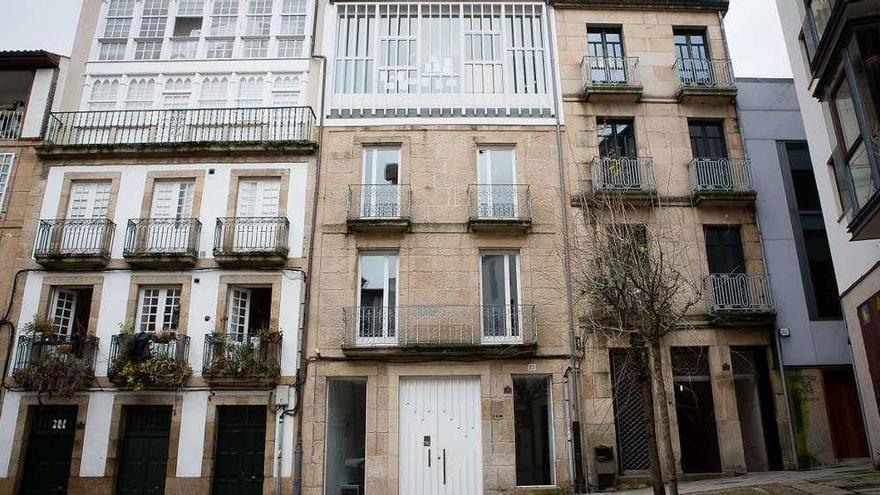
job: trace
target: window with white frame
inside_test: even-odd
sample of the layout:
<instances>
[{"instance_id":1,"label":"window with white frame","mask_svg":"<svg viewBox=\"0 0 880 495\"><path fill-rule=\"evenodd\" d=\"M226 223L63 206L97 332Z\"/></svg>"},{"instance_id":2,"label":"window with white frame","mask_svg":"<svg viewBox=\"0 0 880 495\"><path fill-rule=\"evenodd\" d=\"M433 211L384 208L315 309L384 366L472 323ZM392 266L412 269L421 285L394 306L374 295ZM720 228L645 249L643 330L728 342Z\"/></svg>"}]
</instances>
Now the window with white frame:
<instances>
[{"instance_id":1,"label":"window with white frame","mask_svg":"<svg viewBox=\"0 0 880 495\"><path fill-rule=\"evenodd\" d=\"M305 36L306 14L306 4L305 0L283 0L281 10L281 22L279 32L280 35L289 36Z\"/></svg>"},{"instance_id":2,"label":"window with white frame","mask_svg":"<svg viewBox=\"0 0 880 495\"><path fill-rule=\"evenodd\" d=\"M205 0L179 0L178 2L177 17L186 16L202 16L204 8Z\"/></svg>"},{"instance_id":3,"label":"window with white frame","mask_svg":"<svg viewBox=\"0 0 880 495\"><path fill-rule=\"evenodd\" d=\"M271 287L237 287L230 287L228 293L227 318L227 334L239 341L243 340L248 336L260 331L269 329L271 324L271 309L272 291Z\"/></svg>"},{"instance_id":4,"label":"window with white frame","mask_svg":"<svg viewBox=\"0 0 880 495\"><path fill-rule=\"evenodd\" d=\"M125 105L125 109L132 110L148 109L152 107L154 99L154 93L155 83L153 79L137 79L129 81L127 91Z\"/></svg>"},{"instance_id":5,"label":"window with white frame","mask_svg":"<svg viewBox=\"0 0 880 495\"><path fill-rule=\"evenodd\" d=\"M108 5L104 23L103 35L99 43L98 56L99 60L113 61L124 59L127 45L126 40L121 40L129 37L131 30L134 14L135 0L110 0Z\"/></svg>"},{"instance_id":6,"label":"window with white frame","mask_svg":"<svg viewBox=\"0 0 880 495\"><path fill-rule=\"evenodd\" d=\"M6 210L5 205L6 196L7 194L8 184L10 180L15 155L12 153L0 153L0 208L4 211Z\"/></svg>"},{"instance_id":7,"label":"window with white frame","mask_svg":"<svg viewBox=\"0 0 880 495\"><path fill-rule=\"evenodd\" d=\"M199 102L199 106L203 108L208 108L225 107L227 101L228 79L224 77L214 77L203 80L201 86L201 90Z\"/></svg>"},{"instance_id":8,"label":"window with white frame","mask_svg":"<svg viewBox=\"0 0 880 495\"><path fill-rule=\"evenodd\" d=\"M208 40L206 44L206 57L209 59L222 59L231 58L233 52L234 44L234 40L224 40Z\"/></svg>"},{"instance_id":9,"label":"window with white frame","mask_svg":"<svg viewBox=\"0 0 880 495\"><path fill-rule=\"evenodd\" d=\"M192 89L192 82L190 78L178 77L180 78L170 78L166 80L163 90L162 97L162 106L167 109L180 108L187 108L190 104Z\"/></svg>"},{"instance_id":10,"label":"window with white frame","mask_svg":"<svg viewBox=\"0 0 880 495\"><path fill-rule=\"evenodd\" d=\"M339 94L384 93L547 94L547 78L545 64L547 36L545 32L543 6L538 4L379 4L338 4L337 14L334 92Z\"/></svg>"},{"instance_id":11,"label":"window with white frame","mask_svg":"<svg viewBox=\"0 0 880 495\"><path fill-rule=\"evenodd\" d=\"M242 42L241 54L243 58L264 58L268 56L269 39L244 39Z\"/></svg>"},{"instance_id":12,"label":"window with white frame","mask_svg":"<svg viewBox=\"0 0 880 495\"><path fill-rule=\"evenodd\" d=\"M140 26L139 37L144 38L160 38L164 37L169 4L169 0L144 0Z\"/></svg>"},{"instance_id":13,"label":"window with white frame","mask_svg":"<svg viewBox=\"0 0 880 495\"><path fill-rule=\"evenodd\" d=\"M300 100L301 84L299 78L288 76L280 76L275 78L274 85L272 89L272 106L294 106L298 104Z\"/></svg>"},{"instance_id":14,"label":"window with white frame","mask_svg":"<svg viewBox=\"0 0 880 495\"><path fill-rule=\"evenodd\" d=\"M263 93L264 83L262 77L246 77L239 80L237 104L240 107L254 107L262 105L263 101Z\"/></svg>"},{"instance_id":15,"label":"window with white frame","mask_svg":"<svg viewBox=\"0 0 880 495\"><path fill-rule=\"evenodd\" d=\"M236 35L236 27L238 16L239 0L214 0L210 28L210 36L220 36L227 37Z\"/></svg>"},{"instance_id":16,"label":"window with white frame","mask_svg":"<svg viewBox=\"0 0 880 495\"><path fill-rule=\"evenodd\" d=\"M51 323L56 334L63 337L69 337L75 334L82 335L87 334L90 315L93 287L71 287L63 286L61 287L53 287L49 309L48 318Z\"/></svg>"},{"instance_id":17,"label":"window with white frame","mask_svg":"<svg viewBox=\"0 0 880 495\"><path fill-rule=\"evenodd\" d=\"M162 41L154 40L150 41L136 41L134 58L137 60L155 60L160 58L162 47Z\"/></svg>"},{"instance_id":18,"label":"window with white frame","mask_svg":"<svg viewBox=\"0 0 880 495\"><path fill-rule=\"evenodd\" d=\"M171 287L142 287L139 291L138 306L136 324L138 331L151 332L163 330L176 330L179 324L181 297L182 290L180 286Z\"/></svg>"},{"instance_id":19,"label":"window with white frame","mask_svg":"<svg viewBox=\"0 0 880 495\"><path fill-rule=\"evenodd\" d=\"M278 39L278 57L286 58L301 57L303 53L304 45L304 40L300 39Z\"/></svg>"},{"instance_id":20,"label":"window with white frame","mask_svg":"<svg viewBox=\"0 0 880 495\"><path fill-rule=\"evenodd\" d=\"M99 48L98 59L102 61L116 61L123 60L125 57L127 43L124 41L101 41Z\"/></svg>"},{"instance_id":21,"label":"window with white frame","mask_svg":"<svg viewBox=\"0 0 880 495\"><path fill-rule=\"evenodd\" d=\"M244 36L253 37L267 37L270 35L272 16L272 0L249 0L246 13Z\"/></svg>"},{"instance_id":22,"label":"window with white frame","mask_svg":"<svg viewBox=\"0 0 880 495\"><path fill-rule=\"evenodd\" d=\"M117 80L113 80L106 79L93 81L88 106L89 110L115 110L119 85Z\"/></svg>"}]
</instances>

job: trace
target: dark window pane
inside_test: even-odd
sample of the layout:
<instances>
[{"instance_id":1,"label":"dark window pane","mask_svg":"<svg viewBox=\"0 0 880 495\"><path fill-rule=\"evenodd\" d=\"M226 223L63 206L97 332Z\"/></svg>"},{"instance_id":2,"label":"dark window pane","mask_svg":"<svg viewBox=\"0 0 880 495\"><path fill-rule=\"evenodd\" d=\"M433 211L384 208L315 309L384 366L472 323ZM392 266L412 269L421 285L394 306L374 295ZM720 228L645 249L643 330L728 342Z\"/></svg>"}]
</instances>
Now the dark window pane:
<instances>
[{"instance_id":1,"label":"dark window pane","mask_svg":"<svg viewBox=\"0 0 880 495\"><path fill-rule=\"evenodd\" d=\"M706 249L709 268L709 272L713 274L740 273L745 273L745 264L741 236L739 227L719 226L721 227L706 227L705 232Z\"/></svg>"},{"instance_id":2,"label":"dark window pane","mask_svg":"<svg viewBox=\"0 0 880 495\"><path fill-rule=\"evenodd\" d=\"M852 149L860 135L855 107L849 85L846 80L843 80L835 91L832 97L832 104L835 110L837 117L837 123L838 131L843 141L844 152L846 153Z\"/></svg>"},{"instance_id":3,"label":"dark window pane","mask_svg":"<svg viewBox=\"0 0 880 495\"><path fill-rule=\"evenodd\" d=\"M818 38L821 38L828 24L831 13L831 8L828 0L812 0L809 5L810 15L812 17Z\"/></svg>"},{"instance_id":4,"label":"dark window pane","mask_svg":"<svg viewBox=\"0 0 880 495\"><path fill-rule=\"evenodd\" d=\"M875 28L858 31L848 49L849 57L853 70L854 80L863 109L871 141L877 143L880 135L880 90L880 28Z\"/></svg>"},{"instance_id":5,"label":"dark window pane","mask_svg":"<svg viewBox=\"0 0 880 495\"><path fill-rule=\"evenodd\" d=\"M693 158L708 158L715 159L727 157L727 151L724 136L723 123L715 121L688 121Z\"/></svg>"},{"instance_id":6,"label":"dark window pane","mask_svg":"<svg viewBox=\"0 0 880 495\"><path fill-rule=\"evenodd\" d=\"M803 142L790 142L785 144L788 161L791 169L793 187L798 210L801 211L821 211L821 206L819 196L817 190L807 143Z\"/></svg>"},{"instance_id":7,"label":"dark window pane","mask_svg":"<svg viewBox=\"0 0 880 495\"><path fill-rule=\"evenodd\" d=\"M606 158L629 157L636 157L637 153L634 127L632 119L600 119L597 119L597 133L600 157Z\"/></svg>"},{"instance_id":8,"label":"dark window pane","mask_svg":"<svg viewBox=\"0 0 880 495\"><path fill-rule=\"evenodd\" d=\"M549 395L549 377L513 377L514 395L515 443L516 461L516 485L521 486L550 485L553 483L552 475L551 422Z\"/></svg>"}]
</instances>

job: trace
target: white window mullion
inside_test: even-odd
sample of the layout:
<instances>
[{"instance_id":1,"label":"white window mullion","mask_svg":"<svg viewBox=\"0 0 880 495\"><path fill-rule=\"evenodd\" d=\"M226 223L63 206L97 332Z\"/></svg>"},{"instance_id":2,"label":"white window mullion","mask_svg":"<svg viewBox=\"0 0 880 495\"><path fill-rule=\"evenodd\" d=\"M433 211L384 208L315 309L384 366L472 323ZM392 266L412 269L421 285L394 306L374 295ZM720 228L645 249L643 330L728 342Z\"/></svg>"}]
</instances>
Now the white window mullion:
<instances>
[{"instance_id":1,"label":"white window mullion","mask_svg":"<svg viewBox=\"0 0 880 495\"><path fill-rule=\"evenodd\" d=\"M12 176L12 172L15 154L13 153L0 153L0 211L6 212L6 202L7 190Z\"/></svg>"}]
</instances>

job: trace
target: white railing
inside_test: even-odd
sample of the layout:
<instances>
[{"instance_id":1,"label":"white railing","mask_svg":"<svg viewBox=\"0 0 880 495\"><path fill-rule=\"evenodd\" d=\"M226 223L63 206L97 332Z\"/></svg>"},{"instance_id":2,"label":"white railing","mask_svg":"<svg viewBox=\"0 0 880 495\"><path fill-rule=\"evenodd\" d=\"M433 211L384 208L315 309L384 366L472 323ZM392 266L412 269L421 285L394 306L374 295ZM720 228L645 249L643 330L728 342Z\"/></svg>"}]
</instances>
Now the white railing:
<instances>
[{"instance_id":1,"label":"white railing","mask_svg":"<svg viewBox=\"0 0 880 495\"><path fill-rule=\"evenodd\" d=\"M383 347L472 347L484 345L530 345L538 342L535 305L513 305L485 306L400 306L396 307L366 306L343 308L342 348Z\"/></svg>"},{"instance_id":2,"label":"white railing","mask_svg":"<svg viewBox=\"0 0 880 495\"><path fill-rule=\"evenodd\" d=\"M640 86L639 61L638 57L598 57L584 56L580 64L581 79L585 88L592 86Z\"/></svg>"},{"instance_id":3,"label":"white railing","mask_svg":"<svg viewBox=\"0 0 880 495\"><path fill-rule=\"evenodd\" d=\"M657 190L653 169L653 158L647 157L595 157L591 163L590 172L594 191L638 191L649 192Z\"/></svg>"},{"instance_id":4,"label":"white railing","mask_svg":"<svg viewBox=\"0 0 880 495\"><path fill-rule=\"evenodd\" d=\"M746 159L708 158L695 158L689 164L689 169L692 187L695 192L754 192L754 187L750 169L750 161Z\"/></svg>"},{"instance_id":5,"label":"white railing","mask_svg":"<svg viewBox=\"0 0 880 495\"><path fill-rule=\"evenodd\" d=\"M24 114L24 110L19 109L13 110L0 110L0 139L17 139L20 137Z\"/></svg>"},{"instance_id":6,"label":"white railing","mask_svg":"<svg viewBox=\"0 0 880 495\"><path fill-rule=\"evenodd\" d=\"M714 88L735 88L735 81L731 61L726 59L706 59L695 58L691 59L677 59L674 65L674 70L677 75L680 88L691 87Z\"/></svg>"},{"instance_id":7,"label":"white railing","mask_svg":"<svg viewBox=\"0 0 880 495\"><path fill-rule=\"evenodd\" d=\"M710 313L724 312L741 313L774 313L775 309L769 276L763 275L737 274L711 274L705 278L705 286L708 309Z\"/></svg>"}]
</instances>

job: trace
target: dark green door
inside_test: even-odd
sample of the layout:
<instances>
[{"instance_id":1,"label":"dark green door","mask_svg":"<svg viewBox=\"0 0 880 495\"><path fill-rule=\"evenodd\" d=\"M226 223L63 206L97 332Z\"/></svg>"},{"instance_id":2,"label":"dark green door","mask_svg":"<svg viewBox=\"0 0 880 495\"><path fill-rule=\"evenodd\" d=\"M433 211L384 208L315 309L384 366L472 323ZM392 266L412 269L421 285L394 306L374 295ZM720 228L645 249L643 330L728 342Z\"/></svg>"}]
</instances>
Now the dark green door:
<instances>
[{"instance_id":1,"label":"dark green door","mask_svg":"<svg viewBox=\"0 0 880 495\"><path fill-rule=\"evenodd\" d=\"M171 406L126 406L124 410L124 427L118 458L117 494L121 495L164 494L167 459L172 411Z\"/></svg>"},{"instance_id":2,"label":"dark green door","mask_svg":"<svg viewBox=\"0 0 880 495\"><path fill-rule=\"evenodd\" d=\"M231 494L243 495L250 494L262 494L265 453L265 442L267 415L266 406L219 406L218 411L217 438L215 453L213 480L213 491L214 495Z\"/></svg>"},{"instance_id":3,"label":"dark green door","mask_svg":"<svg viewBox=\"0 0 880 495\"><path fill-rule=\"evenodd\" d=\"M67 492L67 488L74 438L77 410L77 406L33 406L30 410L30 422L27 449L24 462L20 494L62 494Z\"/></svg>"}]
</instances>

